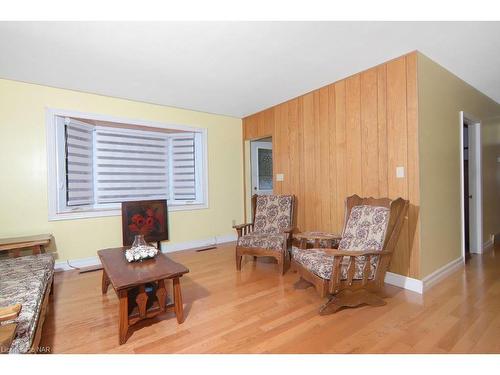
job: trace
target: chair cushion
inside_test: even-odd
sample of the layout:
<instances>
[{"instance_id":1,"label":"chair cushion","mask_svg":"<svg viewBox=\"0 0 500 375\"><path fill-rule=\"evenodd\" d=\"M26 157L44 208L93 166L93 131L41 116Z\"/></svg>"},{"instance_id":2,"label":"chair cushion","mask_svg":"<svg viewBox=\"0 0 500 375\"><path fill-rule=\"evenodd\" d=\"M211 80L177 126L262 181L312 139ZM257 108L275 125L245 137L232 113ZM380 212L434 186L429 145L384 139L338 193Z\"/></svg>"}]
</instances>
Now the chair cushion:
<instances>
[{"instance_id":1,"label":"chair cushion","mask_svg":"<svg viewBox=\"0 0 500 375\"><path fill-rule=\"evenodd\" d=\"M314 274L324 279L331 280L334 257L327 254L321 249L309 249L303 250L293 246L292 249L292 258L297 262ZM355 263L355 272L354 279L358 280L363 279L363 273L364 257L357 257ZM341 280L347 280L347 273L350 257L344 257L341 264ZM373 257L370 261L371 273L370 271L369 279L373 279L375 275L376 259L374 259L379 257Z\"/></svg>"},{"instance_id":2,"label":"chair cushion","mask_svg":"<svg viewBox=\"0 0 500 375\"><path fill-rule=\"evenodd\" d=\"M254 232L262 233L275 234L281 233L283 230L291 225L292 199L293 199L291 195L260 195L257 197L254 227Z\"/></svg>"},{"instance_id":3,"label":"chair cushion","mask_svg":"<svg viewBox=\"0 0 500 375\"><path fill-rule=\"evenodd\" d=\"M0 307L6 307L18 303L22 304L22 309L20 315L15 320L17 323L16 336L13 341L10 349L10 353L25 353L29 351L34 337L45 291L54 271L54 260L51 254L39 254L14 258L0 259Z\"/></svg>"},{"instance_id":4,"label":"chair cushion","mask_svg":"<svg viewBox=\"0 0 500 375\"><path fill-rule=\"evenodd\" d=\"M252 233L243 236L238 239L238 246L252 248L259 248L271 250L275 250L279 251L283 248L284 236L282 235L276 235L261 233L252 232Z\"/></svg>"},{"instance_id":5,"label":"chair cushion","mask_svg":"<svg viewBox=\"0 0 500 375\"><path fill-rule=\"evenodd\" d=\"M383 247L389 219L390 210L386 207L362 205L352 207L349 218L345 227L339 246L339 250L351 250L355 251L372 250L381 251Z\"/></svg>"}]
</instances>

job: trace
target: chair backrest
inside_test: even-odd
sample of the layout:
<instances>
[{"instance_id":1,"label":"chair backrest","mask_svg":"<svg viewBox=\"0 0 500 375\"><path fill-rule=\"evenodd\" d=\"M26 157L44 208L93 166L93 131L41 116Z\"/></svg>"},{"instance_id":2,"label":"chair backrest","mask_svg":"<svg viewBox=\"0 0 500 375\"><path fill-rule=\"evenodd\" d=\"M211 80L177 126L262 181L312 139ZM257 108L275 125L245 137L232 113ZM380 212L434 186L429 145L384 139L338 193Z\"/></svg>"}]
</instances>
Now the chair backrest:
<instances>
[{"instance_id":1,"label":"chair backrest","mask_svg":"<svg viewBox=\"0 0 500 375\"><path fill-rule=\"evenodd\" d=\"M254 220L253 231L259 233L274 234L281 233L282 230L293 225L294 195L255 195L252 197L252 201Z\"/></svg>"},{"instance_id":2,"label":"chair backrest","mask_svg":"<svg viewBox=\"0 0 500 375\"><path fill-rule=\"evenodd\" d=\"M362 198L357 195L353 195L346 199L345 222L339 249L348 250L375 250L379 251L383 250L392 252L396 245L409 205L409 201L399 198L393 200L386 198Z\"/></svg>"},{"instance_id":3,"label":"chair backrest","mask_svg":"<svg viewBox=\"0 0 500 375\"><path fill-rule=\"evenodd\" d=\"M383 249L389 218L390 210L387 206L357 205L351 208L349 217L348 217L343 231L342 238L339 244L339 250L351 250L356 251L371 250L380 251Z\"/></svg>"}]
</instances>

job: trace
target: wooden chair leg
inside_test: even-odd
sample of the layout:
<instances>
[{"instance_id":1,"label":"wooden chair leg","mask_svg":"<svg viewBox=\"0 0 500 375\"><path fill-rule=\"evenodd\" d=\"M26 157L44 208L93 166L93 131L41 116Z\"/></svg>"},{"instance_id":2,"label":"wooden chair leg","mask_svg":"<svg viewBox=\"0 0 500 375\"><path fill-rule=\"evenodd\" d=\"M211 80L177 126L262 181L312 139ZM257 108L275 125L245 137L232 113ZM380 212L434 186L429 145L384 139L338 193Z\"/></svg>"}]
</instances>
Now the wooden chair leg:
<instances>
[{"instance_id":1,"label":"wooden chair leg","mask_svg":"<svg viewBox=\"0 0 500 375\"><path fill-rule=\"evenodd\" d=\"M340 308L345 307L356 307L365 304L373 306L382 306L386 304L384 300L375 294L362 289L356 291L344 290L335 295L330 297L328 301L320 308L319 313L321 315L326 315L331 314L337 312Z\"/></svg>"},{"instance_id":2,"label":"wooden chair leg","mask_svg":"<svg viewBox=\"0 0 500 375\"><path fill-rule=\"evenodd\" d=\"M53 296L54 294L54 280L55 278L53 274L51 284L50 294L48 295Z\"/></svg>"},{"instance_id":3,"label":"wooden chair leg","mask_svg":"<svg viewBox=\"0 0 500 375\"><path fill-rule=\"evenodd\" d=\"M278 267L281 275L284 275L285 271L285 260L283 256L279 258L278 259Z\"/></svg>"},{"instance_id":4,"label":"wooden chair leg","mask_svg":"<svg viewBox=\"0 0 500 375\"><path fill-rule=\"evenodd\" d=\"M238 254L238 252L236 249L236 269L239 271L241 271L242 256Z\"/></svg>"}]
</instances>

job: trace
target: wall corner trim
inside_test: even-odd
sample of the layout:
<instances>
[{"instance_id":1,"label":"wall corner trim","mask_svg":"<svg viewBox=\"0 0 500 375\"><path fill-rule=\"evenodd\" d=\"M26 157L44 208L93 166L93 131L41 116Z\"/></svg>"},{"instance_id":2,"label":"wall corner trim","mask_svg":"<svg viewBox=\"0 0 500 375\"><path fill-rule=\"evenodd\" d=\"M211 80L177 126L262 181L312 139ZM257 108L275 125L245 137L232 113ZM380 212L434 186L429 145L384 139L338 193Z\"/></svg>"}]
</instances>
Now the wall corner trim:
<instances>
[{"instance_id":1,"label":"wall corner trim","mask_svg":"<svg viewBox=\"0 0 500 375\"><path fill-rule=\"evenodd\" d=\"M405 276L390 272L386 272L385 283L399 287L408 290L421 294L423 294L423 282L420 280Z\"/></svg>"},{"instance_id":2,"label":"wall corner trim","mask_svg":"<svg viewBox=\"0 0 500 375\"><path fill-rule=\"evenodd\" d=\"M385 279L385 283L421 294L424 294L429 288L445 278L464 265L464 261L463 257L460 257L443 266L421 280L389 272L386 273Z\"/></svg>"},{"instance_id":3,"label":"wall corner trim","mask_svg":"<svg viewBox=\"0 0 500 375\"><path fill-rule=\"evenodd\" d=\"M226 235L213 237L201 240L197 240L173 244L162 244L162 252L165 253L173 253L172 252L188 250L199 247L215 245L235 241L237 240L237 234L228 234ZM68 271L81 268L100 265L99 257L95 256L94 257L82 258L64 261L55 261L55 272Z\"/></svg>"},{"instance_id":4,"label":"wall corner trim","mask_svg":"<svg viewBox=\"0 0 500 375\"><path fill-rule=\"evenodd\" d=\"M429 288L448 276L455 271L460 268L464 266L464 257L459 257L440 268L428 275L422 280L423 286L423 292L427 291Z\"/></svg>"}]
</instances>

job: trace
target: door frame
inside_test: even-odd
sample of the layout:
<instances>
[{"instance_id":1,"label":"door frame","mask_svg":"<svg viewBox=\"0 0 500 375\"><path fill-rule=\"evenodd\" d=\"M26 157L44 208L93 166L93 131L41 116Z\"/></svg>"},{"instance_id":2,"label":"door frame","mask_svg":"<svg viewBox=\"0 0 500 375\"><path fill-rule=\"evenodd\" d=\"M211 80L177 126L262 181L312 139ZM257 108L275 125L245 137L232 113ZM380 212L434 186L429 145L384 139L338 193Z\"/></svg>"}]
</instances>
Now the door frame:
<instances>
[{"instance_id":1,"label":"door frame","mask_svg":"<svg viewBox=\"0 0 500 375\"><path fill-rule=\"evenodd\" d=\"M464 123L468 125L469 133L474 132L474 145L472 149L469 143L469 155L473 149L475 156L475 163L474 167L476 171L474 182L476 188L471 201L469 208L473 206L475 214L473 221L469 220L469 231L472 224L476 226L476 236L469 236L470 248L470 253L482 254L483 249L482 194L482 160L481 121L477 118L464 111L460 111L459 115L460 153L460 182L461 234L461 251L463 260L465 263L465 224L464 211L465 207L464 196L464 166L463 157L464 159L463 127ZM469 135L469 140L472 138Z\"/></svg>"}]
</instances>

